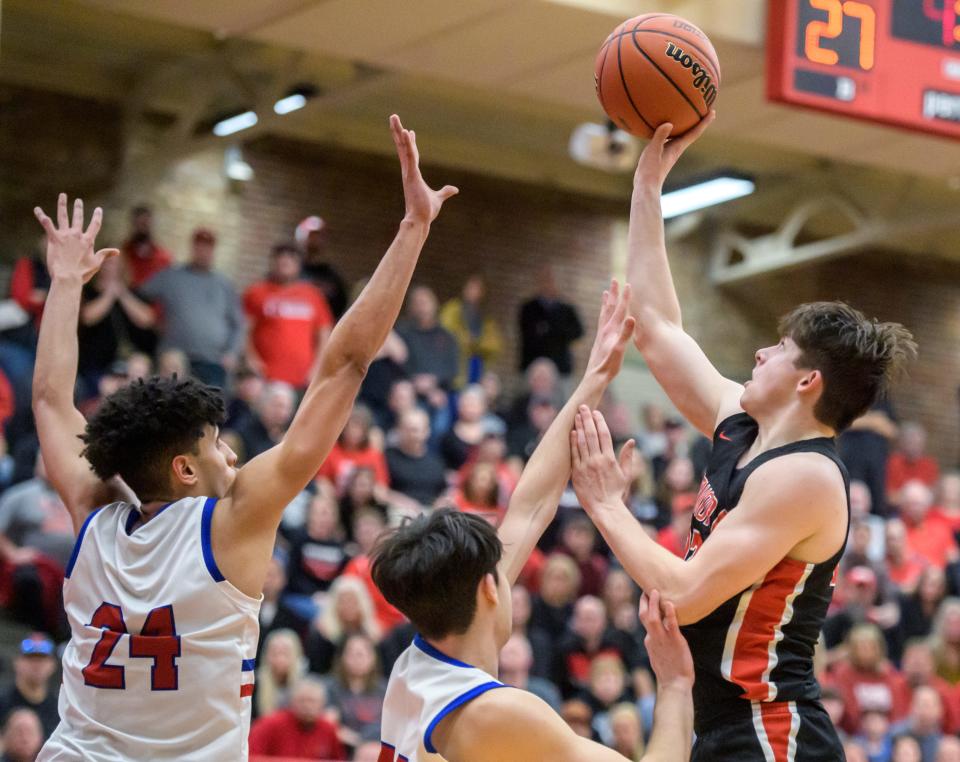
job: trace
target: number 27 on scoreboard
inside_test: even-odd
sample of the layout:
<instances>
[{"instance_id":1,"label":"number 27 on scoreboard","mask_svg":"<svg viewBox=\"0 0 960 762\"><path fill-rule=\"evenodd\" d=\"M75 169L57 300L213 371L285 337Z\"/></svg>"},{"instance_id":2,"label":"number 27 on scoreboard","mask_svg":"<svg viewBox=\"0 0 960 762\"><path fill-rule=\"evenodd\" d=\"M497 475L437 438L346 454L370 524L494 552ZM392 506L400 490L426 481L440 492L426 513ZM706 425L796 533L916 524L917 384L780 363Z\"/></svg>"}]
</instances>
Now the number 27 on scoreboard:
<instances>
[{"instance_id":1,"label":"number 27 on scoreboard","mask_svg":"<svg viewBox=\"0 0 960 762\"><path fill-rule=\"evenodd\" d=\"M849 28L849 21L858 20L859 34L858 57L859 67L866 71L873 69L875 62L876 30L877 23L875 10L868 4L851 0L808 0L810 7L827 13L826 20L816 19L808 22L804 30L804 55L812 62L832 66L837 65L840 61L840 54L836 50L823 46L823 40L837 40L844 35L845 27Z\"/></svg>"}]
</instances>

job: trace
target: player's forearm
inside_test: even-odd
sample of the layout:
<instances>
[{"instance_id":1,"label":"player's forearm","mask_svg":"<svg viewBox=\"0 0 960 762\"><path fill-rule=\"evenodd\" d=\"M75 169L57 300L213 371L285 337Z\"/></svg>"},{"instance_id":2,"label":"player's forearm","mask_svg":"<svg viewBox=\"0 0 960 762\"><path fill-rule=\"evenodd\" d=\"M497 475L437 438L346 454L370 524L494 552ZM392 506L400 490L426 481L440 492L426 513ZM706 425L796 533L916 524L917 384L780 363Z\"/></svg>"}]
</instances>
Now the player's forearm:
<instances>
[{"instance_id":1,"label":"player's forearm","mask_svg":"<svg viewBox=\"0 0 960 762\"><path fill-rule=\"evenodd\" d=\"M41 401L55 406L73 408L73 396L78 364L78 344L77 333L82 287L81 278L53 278L40 327L32 391L34 406Z\"/></svg>"},{"instance_id":2,"label":"player's forearm","mask_svg":"<svg viewBox=\"0 0 960 762\"><path fill-rule=\"evenodd\" d=\"M525 468L511 498L507 515L500 533L507 553L511 554L508 572L511 582L515 581L534 546L555 516L559 501L570 475L570 446L569 433L573 427L576 413L580 405L586 405L592 409L598 404L609 382L605 376L588 370L581 382L542 438Z\"/></svg>"},{"instance_id":3,"label":"player's forearm","mask_svg":"<svg viewBox=\"0 0 960 762\"><path fill-rule=\"evenodd\" d=\"M661 206L660 188L655 184L638 179L635 184L632 200L628 238L628 262L627 279L633 289L631 312L638 322L638 336L642 337L644 326L653 320L664 320L677 325L681 325L681 310L674 286L667 256Z\"/></svg>"},{"instance_id":4,"label":"player's forearm","mask_svg":"<svg viewBox=\"0 0 960 762\"><path fill-rule=\"evenodd\" d=\"M687 564L650 537L622 501L616 503L593 506L588 511L596 526L625 570L644 591L658 590L663 599L674 603L682 623L686 623L684 606L688 598L689 588L687 581Z\"/></svg>"},{"instance_id":5,"label":"player's forearm","mask_svg":"<svg viewBox=\"0 0 960 762\"><path fill-rule=\"evenodd\" d=\"M333 329L323 353L320 375L333 375L346 365L352 365L364 372L382 346L397 318L421 251L429 232L429 224L404 218L396 236L370 280L357 299Z\"/></svg>"},{"instance_id":6,"label":"player's forearm","mask_svg":"<svg viewBox=\"0 0 960 762\"><path fill-rule=\"evenodd\" d=\"M693 727L692 684L684 679L658 685L653 731L645 754L642 758L642 762L673 762L673 760L687 760L690 755Z\"/></svg>"}]
</instances>

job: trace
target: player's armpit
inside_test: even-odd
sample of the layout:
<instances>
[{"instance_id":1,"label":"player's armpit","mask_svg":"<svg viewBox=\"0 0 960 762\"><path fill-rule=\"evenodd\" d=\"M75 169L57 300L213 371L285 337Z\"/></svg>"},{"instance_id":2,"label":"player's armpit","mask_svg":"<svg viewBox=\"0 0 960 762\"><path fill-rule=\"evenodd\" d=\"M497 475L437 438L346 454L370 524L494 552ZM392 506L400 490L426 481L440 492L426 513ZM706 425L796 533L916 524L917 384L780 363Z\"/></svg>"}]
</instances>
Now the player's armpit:
<instances>
[{"instance_id":1,"label":"player's armpit","mask_svg":"<svg viewBox=\"0 0 960 762\"><path fill-rule=\"evenodd\" d=\"M651 315L645 315L642 307L639 312L635 342L657 381L683 416L696 428L711 439L719 421L741 410L739 400L743 392L743 386L722 376L710 361L696 341L683 330L682 326Z\"/></svg>"},{"instance_id":2,"label":"player's armpit","mask_svg":"<svg viewBox=\"0 0 960 762\"><path fill-rule=\"evenodd\" d=\"M684 582L681 589L674 589L670 598L676 605L681 625L698 621L728 599L762 579L783 560L789 557L809 563L822 563L839 551L847 532L846 497L842 476L833 462L816 453L796 453L777 458L759 467L749 478L738 506L722 519L692 558L683 565Z\"/></svg>"},{"instance_id":3,"label":"player's armpit","mask_svg":"<svg viewBox=\"0 0 960 762\"><path fill-rule=\"evenodd\" d=\"M553 762L625 762L626 758L614 751L575 734L547 704L533 694L513 688L502 688L486 692L443 720L434 731L433 743L442 756L450 762L529 762L533 760L549 760Z\"/></svg>"}]
</instances>

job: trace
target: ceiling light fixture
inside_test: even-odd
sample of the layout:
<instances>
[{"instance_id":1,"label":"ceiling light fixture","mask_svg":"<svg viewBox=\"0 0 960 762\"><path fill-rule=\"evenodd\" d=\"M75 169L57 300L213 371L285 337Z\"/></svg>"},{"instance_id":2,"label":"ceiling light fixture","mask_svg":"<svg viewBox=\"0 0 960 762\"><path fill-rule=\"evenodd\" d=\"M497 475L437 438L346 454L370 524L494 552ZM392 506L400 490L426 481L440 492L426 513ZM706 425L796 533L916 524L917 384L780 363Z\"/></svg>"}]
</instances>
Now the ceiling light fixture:
<instances>
[{"instance_id":1,"label":"ceiling light fixture","mask_svg":"<svg viewBox=\"0 0 960 762\"><path fill-rule=\"evenodd\" d=\"M671 219L692 212L727 202L750 195L755 191L756 186L752 178L735 172L721 171L680 188L663 193L661 200L663 219Z\"/></svg>"},{"instance_id":2,"label":"ceiling light fixture","mask_svg":"<svg viewBox=\"0 0 960 762\"><path fill-rule=\"evenodd\" d=\"M216 122L213 126L212 130L215 135L221 137L233 134L240 131L250 128L257 124L258 118L255 112L249 110L222 119Z\"/></svg>"}]
</instances>

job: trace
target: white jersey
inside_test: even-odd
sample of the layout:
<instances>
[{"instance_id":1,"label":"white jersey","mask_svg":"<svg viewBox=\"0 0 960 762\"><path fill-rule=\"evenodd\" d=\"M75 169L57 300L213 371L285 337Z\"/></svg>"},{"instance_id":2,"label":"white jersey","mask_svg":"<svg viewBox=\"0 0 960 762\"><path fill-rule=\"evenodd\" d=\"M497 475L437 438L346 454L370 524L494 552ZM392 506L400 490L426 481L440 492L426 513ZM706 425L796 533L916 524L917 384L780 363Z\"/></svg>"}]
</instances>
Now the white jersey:
<instances>
[{"instance_id":1,"label":"white jersey","mask_svg":"<svg viewBox=\"0 0 960 762\"><path fill-rule=\"evenodd\" d=\"M168 504L146 523L138 524L139 512L131 503L114 503L92 513L83 524L65 575L64 602L72 633L63 657L63 682L59 698L60 724L41 751L37 762L104 762L118 760L178 760L182 762L229 762L246 759L260 602L235 589L220 573L212 553L210 531L216 498L190 497Z\"/></svg>"},{"instance_id":2,"label":"white jersey","mask_svg":"<svg viewBox=\"0 0 960 762\"><path fill-rule=\"evenodd\" d=\"M432 744L432 733L442 719L455 710L487 691L505 686L485 671L447 656L417 635L412 643L399 657L392 670L384 700L381 727L382 748L379 762L436 762L443 759Z\"/></svg>"}]
</instances>

